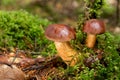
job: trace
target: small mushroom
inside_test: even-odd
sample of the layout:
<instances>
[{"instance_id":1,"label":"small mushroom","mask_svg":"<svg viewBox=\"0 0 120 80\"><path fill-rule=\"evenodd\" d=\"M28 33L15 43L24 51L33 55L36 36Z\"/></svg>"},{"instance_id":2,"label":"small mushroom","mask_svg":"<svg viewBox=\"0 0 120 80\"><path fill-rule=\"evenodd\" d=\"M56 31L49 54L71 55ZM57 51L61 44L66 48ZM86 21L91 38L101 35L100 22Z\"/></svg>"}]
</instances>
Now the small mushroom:
<instances>
[{"instance_id":1,"label":"small mushroom","mask_svg":"<svg viewBox=\"0 0 120 80\"><path fill-rule=\"evenodd\" d=\"M75 65L77 61L77 57L76 56L78 55L76 50L74 50L71 46L69 42L71 39L75 39L75 30L66 25L62 24L54 24L50 25L46 28L45 33L46 38L50 40L54 41L56 48L58 52L58 56L60 56L64 62L68 65L73 66Z\"/></svg>"},{"instance_id":2,"label":"small mushroom","mask_svg":"<svg viewBox=\"0 0 120 80\"><path fill-rule=\"evenodd\" d=\"M97 34L101 34L105 32L105 25L103 21L96 19L91 19L87 21L86 22L83 28L83 32L86 32L87 33L86 44L87 47L92 48L94 47L96 40L96 36Z\"/></svg>"}]
</instances>

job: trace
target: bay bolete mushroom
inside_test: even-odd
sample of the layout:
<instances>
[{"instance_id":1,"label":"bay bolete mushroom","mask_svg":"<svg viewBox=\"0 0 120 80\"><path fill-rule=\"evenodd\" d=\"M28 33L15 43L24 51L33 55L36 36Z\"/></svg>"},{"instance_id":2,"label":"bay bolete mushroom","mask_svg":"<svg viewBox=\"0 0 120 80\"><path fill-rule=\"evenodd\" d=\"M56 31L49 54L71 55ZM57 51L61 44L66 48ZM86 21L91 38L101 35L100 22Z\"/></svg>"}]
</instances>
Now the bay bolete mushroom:
<instances>
[{"instance_id":1,"label":"bay bolete mushroom","mask_svg":"<svg viewBox=\"0 0 120 80\"><path fill-rule=\"evenodd\" d=\"M63 24L54 24L50 25L46 28L45 33L46 38L50 40L54 41L56 48L58 52L58 56L60 56L64 62L68 65L73 66L76 64L77 60L76 55L77 55L77 51L72 48L69 42L71 39L75 39L75 30L68 26Z\"/></svg>"},{"instance_id":2,"label":"bay bolete mushroom","mask_svg":"<svg viewBox=\"0 0 120 80\"><path fill-rule=\"evenodd\" d=\"M94 47L96 40L96 36L97 34L101 34L105 32L105 25L103 21L101 20L95 19L91 19L87 21L86 22L83 28L83 31L87 33L86 44L87 47L92 48Z\"/></svg>"}]
</instances>

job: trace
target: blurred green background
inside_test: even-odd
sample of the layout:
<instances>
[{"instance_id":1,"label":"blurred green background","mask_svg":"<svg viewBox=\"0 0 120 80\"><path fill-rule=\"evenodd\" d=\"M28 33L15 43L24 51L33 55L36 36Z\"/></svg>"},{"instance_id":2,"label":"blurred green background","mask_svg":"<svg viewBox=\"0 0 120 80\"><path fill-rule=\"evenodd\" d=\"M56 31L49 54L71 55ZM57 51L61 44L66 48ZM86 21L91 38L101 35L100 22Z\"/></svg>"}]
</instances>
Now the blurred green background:
<instances>
[{"instance_id":1,"label":"blurred green background","mask_svg":"<svg viewBox=\"0 0 120 80\"><path fill-rule=\"evenodd\" d=\"M71 26L76 26L78 21L79 15L84 14L85 8L85 4L84 0L23 0L25 1L21 0L0 0L0 9L3 10L8 10L6 11L11 10L9 11L14 10L18 10L22 9L27 11L35 15L37 15L43 18L47 18L49 20L53 22L59 23L63 23L73 25ZM116 32L120 32L120 28L119 30L120 24L120 17L119 19L120 8L119 9L118 11L117 8L118 4L119 6L120 7L120 3L119 5L117 1L120 1L118 0L104 0L105 3L104 4L101 10L102 14L101 13L100 18L102 18L105 22L106 23L108 28L107 30Z\"/></svg>"}]
</instances>

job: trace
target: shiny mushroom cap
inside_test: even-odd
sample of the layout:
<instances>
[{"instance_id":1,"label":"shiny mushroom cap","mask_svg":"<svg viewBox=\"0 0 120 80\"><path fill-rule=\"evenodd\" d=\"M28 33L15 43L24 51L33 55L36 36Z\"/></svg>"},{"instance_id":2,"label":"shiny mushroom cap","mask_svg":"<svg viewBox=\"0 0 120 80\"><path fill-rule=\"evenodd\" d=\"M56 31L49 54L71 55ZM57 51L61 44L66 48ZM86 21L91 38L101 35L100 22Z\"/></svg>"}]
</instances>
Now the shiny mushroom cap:
<instances>
[{"instance_id":1,"label":"shiny mushroom cap","mask_svg":"<svg viewBox=\"0 0 120 80\"><path fill-rule=\"evenodd\" d=\"M46 38L50 39L48 40L56 41L60 42L69 41L72 39L75 39L75 30L68 26L63 24L53 24L51 25L50 25L46 28L45 33Z\"/></svg>"},{"instance_id":2,"label":"shiny mushroom cap","mask_svg":"<svg viewBox=\"0 0 120 80\"><path fill-rule=\"evenodd\" d=\"M101 34L105 32L105 25L103 21L96 19L91 19L87 21L86 22L83 28L83 31L89 34Z\"/></svg>"}]
</instances>

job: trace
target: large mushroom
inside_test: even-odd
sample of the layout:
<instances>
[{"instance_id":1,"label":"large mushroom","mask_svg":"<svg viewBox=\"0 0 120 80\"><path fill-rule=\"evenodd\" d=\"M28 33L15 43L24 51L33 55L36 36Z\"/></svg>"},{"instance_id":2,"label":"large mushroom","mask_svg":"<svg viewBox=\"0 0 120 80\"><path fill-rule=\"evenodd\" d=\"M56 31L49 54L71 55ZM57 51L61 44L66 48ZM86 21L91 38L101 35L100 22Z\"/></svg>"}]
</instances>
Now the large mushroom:
<instances>
[{"instance_id":1,"label":"large mushroom","mask_svg":"<svg viewBox=\"0 0 120 80\"><path fill-rule=\"evenodd\" d=\"M50 40L54 41L54 43L58 52L58 56L60 56L64 62L68 65L73 66L76 64L77 60L77 55L78 55L77 51L72 48L69 42L71 39L75 39L75 30L68 26L63 24L54 24L50 25L46 28L45 33L46 38Z\"/></svg>"},{"instance_id":2,"label":"large mushroom","mask_svg":"<svg viewBox=\"0 0 120 80\"><path fill-rule=\"evenodd\" d=\"M87 21L86 22L83 28L83 31L87 33L86 44L87 47L92 48L94 47L96 40L96 36L97 34L101 34L105 32L105 25L103 21L101 20L95 19L91 19Z\"/></svg>"}]
</instances>

